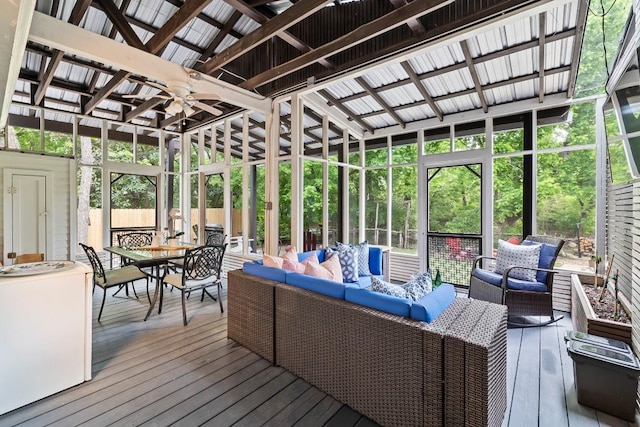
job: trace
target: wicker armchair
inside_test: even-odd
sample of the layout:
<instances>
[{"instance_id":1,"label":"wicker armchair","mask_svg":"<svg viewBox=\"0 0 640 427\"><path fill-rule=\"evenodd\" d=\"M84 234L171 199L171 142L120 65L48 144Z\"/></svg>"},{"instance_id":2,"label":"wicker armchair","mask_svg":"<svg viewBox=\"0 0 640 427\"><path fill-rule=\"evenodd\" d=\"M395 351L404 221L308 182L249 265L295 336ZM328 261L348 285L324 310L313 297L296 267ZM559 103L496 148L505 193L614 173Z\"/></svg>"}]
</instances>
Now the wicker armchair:
<instances>
[{"instance_id":1,"label":"wicker armchair","mask_svg":"<svg viewBox=\"0 0 640 427\"><path fill-rule=\"evenodd\" d=\"M562 316L554 317L552 302L554 267L558 255L564 243L564 240L542 236L527 236L522 245L543 243L537 268L525 268L536 271L536 282L527 282L510 277L511 270L524 267L510 266L504 270L502 274L496 273L492 270L484 269L479 267L481 261L495 257L479 256L475 259L470 279L469 296L471 298L507 305L509 318L509 326L543 326L560 320ZM517 321L523 316L541 316L550 317L549 321L534 324Z\"/></svg>"}]
</instances>

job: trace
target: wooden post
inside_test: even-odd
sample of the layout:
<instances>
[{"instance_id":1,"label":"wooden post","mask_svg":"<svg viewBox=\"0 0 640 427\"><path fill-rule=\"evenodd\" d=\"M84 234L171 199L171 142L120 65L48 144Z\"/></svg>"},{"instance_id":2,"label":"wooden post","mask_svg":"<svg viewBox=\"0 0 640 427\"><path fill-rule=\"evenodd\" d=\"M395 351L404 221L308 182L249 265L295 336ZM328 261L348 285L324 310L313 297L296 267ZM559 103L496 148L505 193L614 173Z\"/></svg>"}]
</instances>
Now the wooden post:
<instances>
[{"instance_id":1,"label":"wooden post","mask_svg":"<svg viewBox=\"0 0 640 427\"><path fill-rule=\"evenodd\" d=\"M599 299L600 303L604 298L604 295L607 288L608 282L612 268L613 263L615 255L616 254L613 254L610 261L608 267L607 265L607 269L603 283L603 288L600 294Z\"/></svg>"},{"instance_id":2,"label":"wooden post","mask_svg":"<svg viewBox=\"0 0 640 427\"><path fill-rule=\"evenodd\" d=\"M615 295L614 314L614 320L619 320L621 316L620 310L619 308L621 304L620 303L618 292L619 292L618 281L618 270L616 270L616 273L614 277L614 291Z\"/></svg>"}]
</instances>

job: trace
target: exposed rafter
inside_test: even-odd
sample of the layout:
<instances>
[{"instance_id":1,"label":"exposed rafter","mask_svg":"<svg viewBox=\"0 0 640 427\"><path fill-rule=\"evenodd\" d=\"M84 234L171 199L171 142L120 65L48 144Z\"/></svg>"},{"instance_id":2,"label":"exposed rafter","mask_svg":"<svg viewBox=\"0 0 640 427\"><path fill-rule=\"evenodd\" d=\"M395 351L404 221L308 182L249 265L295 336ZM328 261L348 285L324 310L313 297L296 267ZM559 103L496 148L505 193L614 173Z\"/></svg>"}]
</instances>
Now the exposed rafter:
<instances>
[{"instance_id":1,"label":"exposed rafter","mask_svg":"<svg viewBox=\"0 0 640 427\"><path fill-rule=\"evenodd\" d=\"M269 20L253 32L247 35L208 61L199 68L205 73L209 74L245 53L266 40L284 31L290 27L301 21L329 3L332 0L305 0L297 3L282 13ZM242 0L226 0L237 6Z\"/></svg>"},{"instance_id":2,"label":"exposed rafter","mask_svg":"<svg viewBox=\"0 0 640 427\"><path fill-rule=\"evenodd\" d=\"M453 2L453 0L423 0L412 2L393 11L382 17L361 26L347 34L308 52L303 54L296 58L268 70L249 79L240 86L244 88L252 89L303 68L320 59L329 57L377 36L408 21L431 12Z\"/></svg>"},{"instance_id":3,"label":"exposed rafter","mask_svg":"<svg viewBox=\"0 0 640 427\"><path fill-rule=\"evenodd\" d=\"M364 90L370 96L401 126L403 129L406 125L405 122L399 116L387 103L378 92L377 92L361 77L357 77L355 80Z\"/></svg>"},{"instance_id":4,"label":"exposed rafter","mask_svg":"<svg viewBox=\"0 0 640 427\"><path fill-rule=\"evenodd\" d=\"M539 62L538 69L539 75L539 91L538 98L540 103L542 103L544 99L545 91L545 57L546 35L546 12L542 12L544 13L539 14L539 39L538 37L539 45L538 44Z\"/></svg>"},{"instance_id":5,"label":"exposed rafter","mask_svg":"<svg viewBox=\"0 0 640 427\"><path fill-rule=\"evenodd\" d=\"M37 105L41 103L47 88L53 78L55 71L59 64L65 52L59 50L55 50L51 58L34 96L34 101ZM92 0L78 0L75 4L70 16L69 23L73 25L78 25L81 19L83 18L86 11L92 2Z\"/></svg>"},{"instance_id":6,"label":"exposed rafter","mask_svg":"<svg viewBox=\"0 0 640 427\"><path fill-rule=\"evenodd\" d=\"M428 92L411 66L407 61L403 61L401 65L409 77L409 78L431 109L441 122L443 119L443 115L441 110L436 104L431 96Z\"/></svg>"},{"instance_id":7,"label":"exposed rafter","mask_svg":"<svg viewBox=\"0 0 640 427\"><path fill-rule=\"evenodd\" d=\"M356 114L347 107L339 100L332 95L326 90L320 90L319 94L326 98L329 102L341 111L350 119L354 121L359 124L362 128L366 130L370 133L373 133L373 128L362 119Z\"/></svg>"},{"instance_id":8,"label":"exposed rafter","mask_svg":"<svg viewBox=\"0 0 640 427\"><path fill-rule=\"evenodd\" d=\"M468 69L474 83L475 89L477 94L479 98L484 112L488 112L488 106L482 87L481 83L476 70L474 61L472 57L466 40L462 40L460 44Z\"/></svg>"},{"instance_id":9,"label":"exposed rafter","mask_svg":"<svg viewBox=\"0 0 640 427\"><path fill-rule=\"evenodd\" d=\"M145 45L148 52L155 54L165 47L177 32L187 23L197 15L209 4L211 0L187 0L167 21L152 37ZM129 71L121 70L115 74L109 82L96 93L92 99L86 104L84 114L89 113L124 81L131 73Z\"/></svg>"},{"instance_id":10,"label":"exposed rafter","mask_svg":"<svg viewBox=\"0 0 640 427\"><path fill-rule=\"evenodd\" d=\"M114 4L112 0L98 0L108 18L126 42L131 46L146 51L147 48L137 35L131 26L130 26L121 10Z\"/></svg>"}]
</instances>

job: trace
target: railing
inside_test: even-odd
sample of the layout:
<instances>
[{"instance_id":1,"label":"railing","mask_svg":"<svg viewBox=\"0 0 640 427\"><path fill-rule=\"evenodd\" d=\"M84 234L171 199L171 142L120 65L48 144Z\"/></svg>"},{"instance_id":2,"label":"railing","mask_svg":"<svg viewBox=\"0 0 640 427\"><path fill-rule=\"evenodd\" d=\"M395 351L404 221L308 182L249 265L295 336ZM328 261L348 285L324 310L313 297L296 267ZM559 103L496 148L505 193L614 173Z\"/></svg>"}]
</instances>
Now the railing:
<instances>
[{"instance_id":1,"label":"railing","mask_svg":"<svg viewBox=\"0 0 640 427\"><path fill-rule=\"evenodd\" d=\"M479 255L482 244L482 238L478 236L474 236L458 234L440 233L429 233L427 241L427 262L432 274L434 280L437 270L439 270L443 282L462 287L468 287L469 283L469 279L475 257Z\"/></svg>"}]
</instances>

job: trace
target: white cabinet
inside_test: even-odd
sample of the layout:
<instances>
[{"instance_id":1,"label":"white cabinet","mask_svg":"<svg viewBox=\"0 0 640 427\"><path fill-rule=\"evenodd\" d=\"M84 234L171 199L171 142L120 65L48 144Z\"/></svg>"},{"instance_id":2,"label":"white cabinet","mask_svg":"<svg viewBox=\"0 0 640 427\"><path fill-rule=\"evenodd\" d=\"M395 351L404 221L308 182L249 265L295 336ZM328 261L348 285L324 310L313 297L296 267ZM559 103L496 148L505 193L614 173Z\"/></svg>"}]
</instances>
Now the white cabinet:
<instances>
[{"instance_id":1,"label":"white cabinet","mask_svg":"<svg viewBox=\"0 0 640 427\"><path fill-rule=\"evenodd\" d=\"M92 270L84 264L78 262L72 267L53 273L0 279L0 415L7 412L85 381L91 379L92 326Z\"/></svg>"}]
</instances>

